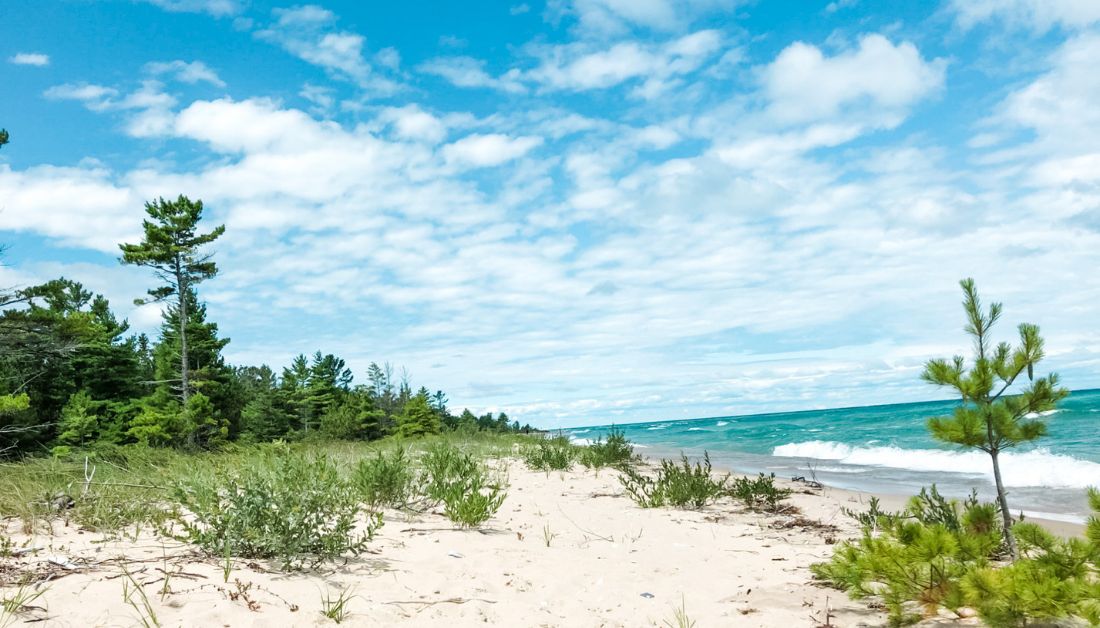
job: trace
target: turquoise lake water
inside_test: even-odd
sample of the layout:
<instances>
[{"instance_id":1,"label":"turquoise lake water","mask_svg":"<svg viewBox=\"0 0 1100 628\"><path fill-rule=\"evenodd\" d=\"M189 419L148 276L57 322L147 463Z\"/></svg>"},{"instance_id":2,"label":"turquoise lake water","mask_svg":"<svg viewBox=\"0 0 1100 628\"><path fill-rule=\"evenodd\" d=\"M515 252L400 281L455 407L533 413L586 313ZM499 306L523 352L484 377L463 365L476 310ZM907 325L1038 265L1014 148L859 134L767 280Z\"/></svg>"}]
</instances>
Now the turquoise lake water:
<instances>
[{"instance_id":1,"label":"turquoise lake water","mask_svg":"<svg viewBox=\"0 0 1100 628\"><path fill-rule=\"evenodd\" d=\"M927 402L921 403L643 423L621 425L639 453L654 458L678 457L681 451L694 459L707 451L714 465L745 473L773 472L782 477L811 476L811 468L821 483L840 488L910 496L933 483L946 495L965 496L975 487L983 499L991 499L994 493L990 457L981 451L964 452L932 441L924 426L928 417L950 415L956 402ZM1100 389L1073 392L1057 409L1039 417L1047 423L1049 435L1034 445L1024 445L1001 456L1002 475L1013 511L1070 521L1083 521L1088 514L1085 488L1100 485ZM610 425L563 430L574 441L590 440L607 432Z\"/></svg>"}]
</instances>

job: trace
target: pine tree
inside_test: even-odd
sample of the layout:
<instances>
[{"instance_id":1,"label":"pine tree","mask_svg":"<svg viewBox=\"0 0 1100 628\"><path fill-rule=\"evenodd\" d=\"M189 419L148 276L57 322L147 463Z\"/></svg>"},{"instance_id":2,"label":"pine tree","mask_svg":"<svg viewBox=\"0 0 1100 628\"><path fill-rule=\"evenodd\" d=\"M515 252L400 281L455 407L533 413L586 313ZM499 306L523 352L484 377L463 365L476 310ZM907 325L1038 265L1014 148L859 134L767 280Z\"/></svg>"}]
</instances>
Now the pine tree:
<instances>
[{"instance_id":1,"label":"pine tree","mask_svg":"<svg viewBox=\"0 0 1100 628\"><path fill-rule=\"evenodd\" d=\"M119 244L123 253L121 263L151 267L166 285L148 291L149 299L136 299L135 304L142 305L149 302L161 302L175 295L179 311L180 373L180 397L185 411L189 407L190 387L187 327L189 316L189 300L195 285L216 275L218 270L210 255L200 253L201 247L214 241L224 233L224 225L217 227L207 234L196 234L197 225L202 216L203 206L201 201L193 202L181 194L176 201L166 201L162 198L145 204L146 212L152 220L143 220L144 238L140 244Z\"/></svg>"},{"instance_id":2,"label":"pine tree","mask_svg":"<svg viewBox=\"0 0 1100 628\"><path fill-rule=\"evenodd\" d=\"M1034 366L1044 357L1043 344L1037 325L1019 324L1020 345L1014 350L1006 341L992 347L989 335L991 328L1001 316L1001 303L992 303L987 312L983 312L973 279L960 281L965 297L963 304L967 319L964 331L974 339L974 364L967 370L963 356L955 356L952 360L938 359L927 362L921 378L934 385L952 387L962 398L952 417L929 418L928 428L933 438L969 449L980 449L991 456L998 501L1004 521L1003 536L1013 560L1020 558L1012 527L1012 522L1000 468L1000 454L1005 450L1047 435L1046 423L1033 418L1035 414L1053 409L1070 391L1058 387L1059 380L1056 374L1034 380ZM1018 395L1005 395L1025 371L1030 382Z\"/></svg>"},{"instance_id":3,"label":"pine tree","mask_svg":"<svg viewBox=\"0 0 1100 628\"><path fill-rule=\"evenodd\" d=\"M440 421L430 404L430 397L426 394L418 394L411 397L405 405L402 415L398 418L399 434L404 437L412 437L428 435L435 435L441 433L441 426Z\"/></svg>"}]
</instances>

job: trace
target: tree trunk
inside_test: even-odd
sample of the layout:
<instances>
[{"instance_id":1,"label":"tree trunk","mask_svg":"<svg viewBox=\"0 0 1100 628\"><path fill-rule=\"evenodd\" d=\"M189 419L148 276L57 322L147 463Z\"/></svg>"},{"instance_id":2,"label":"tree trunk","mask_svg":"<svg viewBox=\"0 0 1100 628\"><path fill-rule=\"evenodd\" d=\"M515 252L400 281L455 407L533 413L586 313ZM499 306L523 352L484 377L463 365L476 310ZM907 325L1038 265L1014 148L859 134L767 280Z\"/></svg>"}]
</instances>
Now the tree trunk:
<instances>
[{"instance_id":1,"label":"tree trunk","mask_svg":"<svg viewBox=\"0 0 1100 628\"><path fill-rule=\"evenodd\" d=\"M181 271L182 262L177 253L176 264L177 270L176 274L179 299L179 305L181 354L181 396L183 407L184 417L189 420L188 402L190 397L187 347L186 336L186 328L188 320L187 305L188 288ZM188 444L193 445L195 441L195 434L193 430L189 430L187 437Z\"/></svg>"},{"instance_id":2,"label":"tree trunk","mask_svg":"<svg viewBox=\"0 0 1100 628\"><path fill-rule=\"evenodd\" d=\"M999 467L999 453L996 449L990 452L992 458L997 495L1003 518L1003 532L1004 540L1009 550L1012 562L1019 560L1019 553L1014 535L1011 530L1012 520L1008 505L1006 493L1003 484Z\"/></svg>"}]
</instances>

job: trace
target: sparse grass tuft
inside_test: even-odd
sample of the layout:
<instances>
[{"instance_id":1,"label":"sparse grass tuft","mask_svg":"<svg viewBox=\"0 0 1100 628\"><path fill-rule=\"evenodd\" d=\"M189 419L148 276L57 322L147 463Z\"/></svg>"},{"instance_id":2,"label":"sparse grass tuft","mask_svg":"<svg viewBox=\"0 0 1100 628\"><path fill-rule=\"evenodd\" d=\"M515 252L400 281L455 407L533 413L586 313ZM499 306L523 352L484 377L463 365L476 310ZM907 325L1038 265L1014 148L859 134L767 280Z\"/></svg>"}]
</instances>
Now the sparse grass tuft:
<instances>
[{"instance_id":1,"label":"sparse grass tuft","mask_svg":"<svg viewBox=\"0 0 1100 628\"><path fill-rule=\"evenodd\" d=\"M19 614L28 611L31 603L43 596L49 589L49 587L36 591L32 588L30 578L28 577L22 580L17 588L9 595L0 599L0 628L6 628L17 622Z\"/></svg>"},{"instance_id":2,"label":"sparse grass tuft","mask_svg":"<svg viewBox=\"0 0 1100 628\"><path fill-rule=\"evenodd\" d=\"M686 610L686 603L682 595L681 604L679 607L672 606L673 614L673 620L666 619L663 623L670 628L693 628L696 622L690 619Z\"/></svg>"},{"instance_id":3,"label":"sparse grass tuft","mask_svg":"<svg viewBox=\"0 0 1100 628\"><path fill-rule=\"evenodd\" d=\"M322 594L321 600L322 604L322 614L340 624L349 614L349 603L351 599L358 596L354 595L354 587L338 593L334 598L331 592Z\"/></svg>"}]
</instances>

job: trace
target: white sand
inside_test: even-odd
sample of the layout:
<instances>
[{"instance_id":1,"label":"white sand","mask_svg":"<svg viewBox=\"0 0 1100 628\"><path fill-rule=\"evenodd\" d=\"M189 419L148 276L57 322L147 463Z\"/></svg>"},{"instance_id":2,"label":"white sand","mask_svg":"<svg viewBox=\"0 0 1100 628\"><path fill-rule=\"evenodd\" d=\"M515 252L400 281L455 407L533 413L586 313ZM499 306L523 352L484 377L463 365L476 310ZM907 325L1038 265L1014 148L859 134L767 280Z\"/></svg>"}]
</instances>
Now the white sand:
<instances>
[{"instance_id":1,"label":"white sand","mask_svg":"<svg viewBox=\"0 0 1100 628\"><path fill-rule=\"evenodd\" d=\"M885 617L837 591L812 585L808 565L826 558L832 550L825 537L845 538L859 534L856 524L838 512L842 506L859 506L857 494L831 490L791 498L806 518L840 526L840 532L784 527L793 517L754 515L728 503L693 511L637 508L623 493L615 471L538 474L512 463L507 500L483 530L455 530L442 514L429 512L411 519L390 511L369 552L308 572L280 573L274 563L235 560L229 584L224 582L219 558L205 558L187 546L143 532L136 540L105 540L102 535L54 523L55 536L25 537L9 521L9 533L19 545L44 546L36 556L0 559L0 569L37 569L62 575L38 586L50 588L35 604L45 608L21 615L18 620L47 618L34 626L139 626L138 612L124 602L119 558L136 574L162 627L256 627L336 625L322 614L322 595L353 591L345 626L390 626L627 627L676 625L673 608L682 605L697 628L720 626L811 627L824 623L827 600L833 610L834 626L885 625ZM44 562L57 556L76 568L72 571ZM162 597L164 570L174 574Z\"/></svg>"}]
</instances>

